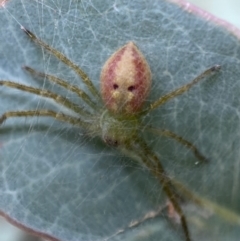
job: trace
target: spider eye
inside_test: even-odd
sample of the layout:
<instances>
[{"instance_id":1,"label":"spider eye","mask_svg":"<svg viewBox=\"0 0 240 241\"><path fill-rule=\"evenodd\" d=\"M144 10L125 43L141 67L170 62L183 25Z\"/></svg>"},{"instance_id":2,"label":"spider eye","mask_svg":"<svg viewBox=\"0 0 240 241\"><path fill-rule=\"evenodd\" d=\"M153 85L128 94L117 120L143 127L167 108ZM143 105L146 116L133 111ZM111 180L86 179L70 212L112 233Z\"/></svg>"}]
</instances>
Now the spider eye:
<instances>
[{"instance_id":1,"label":"spider eye","mask_svg":"<svg viewBox=\"0 0 240 241\"><path fill-rule=\"evenodd\" d=\"M114 89L118 89L119 86L116 84L114 84L113 87Z\"/></svg>"},{"instance_id":2,"label":"spider eye","mask_svg":"<svg viewBox=\"0 0 240 241\"><path fill-rule=\"evenodd\" d=\"M119 143L118 142L117 140L109 138L110 137L105 137L104 140L106 144L110 146L117 147Z\"/></svg>"},{"instance_id":3,"label":"spider eye","mask_svg":"<svg viewBox=\"0 0 240 241\"><path fill-rule=\"evenodd\" d=\"M133 92L131 91L135 90L135 86L129 86L128 89L128 91Z\"/></svg>"}]
</instances>

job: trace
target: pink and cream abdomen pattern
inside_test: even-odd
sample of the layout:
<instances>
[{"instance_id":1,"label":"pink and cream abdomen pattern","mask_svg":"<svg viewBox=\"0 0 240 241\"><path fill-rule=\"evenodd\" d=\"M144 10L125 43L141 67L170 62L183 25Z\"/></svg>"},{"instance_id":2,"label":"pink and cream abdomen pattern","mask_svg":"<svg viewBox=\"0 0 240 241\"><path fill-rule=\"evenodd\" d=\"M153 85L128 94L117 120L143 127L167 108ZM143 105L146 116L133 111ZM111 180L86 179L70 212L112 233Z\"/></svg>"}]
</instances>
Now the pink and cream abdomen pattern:
<instances>
[{"instance_id":1,"label":"pink and cream abdomen pattern","mask_svg":"<svg viewBox=\"0 0 240 241\"><path fill-rule=\"evenodd\" d=\"M125 115L133 115L140 111L145 100L150 90L151 86L151 73L150 68L148 64L143 55L137 47L133 42L130 42L118 50L107 60L102 69L101 76L101 92L103 100L107 109L116 114Z\"/></svg>"}]
</instances>

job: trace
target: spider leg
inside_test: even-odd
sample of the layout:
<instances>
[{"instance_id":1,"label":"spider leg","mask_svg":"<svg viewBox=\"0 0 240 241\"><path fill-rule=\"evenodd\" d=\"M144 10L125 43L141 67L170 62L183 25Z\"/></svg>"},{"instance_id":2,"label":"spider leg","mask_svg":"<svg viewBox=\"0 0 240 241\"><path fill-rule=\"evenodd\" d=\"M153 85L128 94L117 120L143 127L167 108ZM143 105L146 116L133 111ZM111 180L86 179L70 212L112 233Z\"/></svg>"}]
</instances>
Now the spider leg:
<instances>
[{"instance_id":1,"label":"spider leg","mask_svg":"<svg viewBox=\"0 0 240 241\"><path fill-rule=\"evenodd\" d=\"M88 116L91 114L85 110L74 103L73 103L67 99L59 95L47 90L41 89L36 88L20 84L19 84L15 82L0 80L0 86L6 86L11 88L20 90L31 93L48 98L52 99L56 102L82 115Z\"/></svg>"},{"instance_id":2,"label":"spider leg","mask_svg":"<svg viewBox=\"0 0 240 241\"><path fill-rule=\"evenodd\" d=\"M23 68L31 74L38 77L47 78L48 80L53 82L65 88L66 89L71 91L75 93L84 101L91 107L95 110L97 110L96 102L95 104L88 95L88 94L76 86L70 84L64 80L61 79L55 76L41 72L39 72L28 66L23 66Z\"/></svg>"},{"instance_id":3,"label":"spider leg","mask_svg":"<svg viewBox=\"0 0 240 241\"><path fill-rule=\"evenodd\" d=\"M91 93L99 99L100 99L100 97L99 93L86 73L79 67L68 58L60 52L57 50L53 48L41 40L36 37L32 32L27 29L23 27L20 28L37 44L43 47L44 48L65 64L74 70L81 78L86 86L87 86Z\"/></svg>"},{"instance_id":4,"label":"spider leg","mask_svg":"<svg viewBox=\"0 0 240 241\"><path fill-rule=\"evenodd\" d=\"M175 210L178 214L180 218L181 226L182 226L186 241L191 241L190 235L186 218L180 205L178 200L178 196L176 194L175 196L174 187L170 179L164 169L159 159L151 150L147 145L146 143L140 140L136 140L137 144L135 143L131 144L133 145L128 146L128 149L139 156L140 159L143 163L152 173L159 181L162 186L163 190L169 199L173 206Z\"/></svg>"},{"instance_id":5,"label":"spider leg","mask_svg":"<svg viewBox=\"0 0 240 241\"><path fill-rule=\"evenodd\" d=\"M34 117L38 116L45 117L51 117L58 120L59 121L66 122L73 125L76 125L83 128L90 128L90 125L79 118L71 117L73 116L66 115L60 112L58 113L50 110L46 110L42 109L44 110L38 110L20 111L12 111L6 112L2 115L0 117L0 125L5 121L10 118L15 117Z\"/></svg>"},{"instance_id":6,"label":"spider leg","mask_svg":"<svg viewBox=\"0 0 240 241\"><path fill-rule=\"evenodd\" d=\"M197 147L187 140L178 135L173 132L170 131L166 129L160 129L149 127L146 128L146 129L152 132L152 133L168 137L173 139L177 141L181 144L185 146L185 147L190 149L194 154L197 159L201 162L208 162L208 159L201 154L198 150Z\"/></svg>"},{"instance_id":7,"label":"spider leg","mask_svg":"<svg viewBox=\"0 0 240 241\"><path fill-rule=\"evenodd\" d=\"M191 82L178 88L175 90L161 97L152 103L147 109L143 111L143 114L146 114L151 111L164 104L168 101L182 94L187 91L193 86L206 77L212 74L212 73L216 73L221 67L220 65L216 65L214 66L209 68L202 73L191 81Z\"/></svg>"}]
</instances>

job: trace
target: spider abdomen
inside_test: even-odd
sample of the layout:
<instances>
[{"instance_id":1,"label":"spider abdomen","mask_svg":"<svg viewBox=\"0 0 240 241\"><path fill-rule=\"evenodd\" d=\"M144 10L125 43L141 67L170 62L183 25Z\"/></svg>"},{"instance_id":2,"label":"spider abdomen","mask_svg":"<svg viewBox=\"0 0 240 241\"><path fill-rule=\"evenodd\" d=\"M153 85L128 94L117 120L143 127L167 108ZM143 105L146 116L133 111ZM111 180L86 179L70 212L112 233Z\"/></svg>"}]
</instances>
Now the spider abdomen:
<instances>
[{"instance_id":1,"label":"spider abdomen","mask_svg":"<svg viewBox=\"0 0 240 241\"><path fill-rule=\"evenodd\" d=\"M133 42L130 42L118 50L108 59L103 67L101 74L101 92L103 100L107 108L112 112L116 114L125 115L132 115L136 113L141 109L144 102L149 92L151 85L151 73L150 68L148 64L143 55L137 47Z\"/></svg>"}]
</instances>

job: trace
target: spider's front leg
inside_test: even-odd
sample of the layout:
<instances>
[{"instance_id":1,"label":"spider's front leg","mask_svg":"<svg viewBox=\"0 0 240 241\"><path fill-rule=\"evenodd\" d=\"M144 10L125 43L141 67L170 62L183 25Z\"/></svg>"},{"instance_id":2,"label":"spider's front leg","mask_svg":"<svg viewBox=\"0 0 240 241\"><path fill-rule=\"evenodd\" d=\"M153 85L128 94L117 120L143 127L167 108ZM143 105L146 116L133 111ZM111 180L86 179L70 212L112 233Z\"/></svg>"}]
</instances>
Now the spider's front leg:
<instances>
[{"instance_id":1,"label":"spider's front leg","mask_svg":"<svg viewBox=\"0 0 240 241\"><path fill-rule=\"evenodd\" d=\"M144 128L154 134L158 134L158 135L167 137L172 139L178 142L184 146L192 151L197 159L200 161L198 162L195 162L195 164L199 164L199 162L203 163L205 163L209 161L205 156L201 154L201 152L197 149L198 148L189 141L178 135L173 132L170 131L166 129L160 129L149 127L148 126Z\"/></svg>"},{"instance_id":2,"label":"spider's front leg","mask_svg":"<svg viewBox=\"0 0 240 241\"><path fill-rule=\"evenodd\" d=\"M132 143L127 146L126 147L126 151L127 150L134 155L139 158L139 159L158 180L162 186L163 190L169 199L173 206L175 210L178 214L180 218L181 226L182 226L186 241L191 241L190 234L186 218L181 207L179 203L178 196L177 194L176 196L175 188L172 183L170 178L169 178L162 165L158 157L151 150L147 145L145 142L140 139L135 139L134 143Z\"/></svg>"},{"instance_id":3,"label":"spider's front leg","mask_svg":"<svg viewBox=\"0 0 240 241\"><path fill-rule=\"evenodd\" d=\"M77 126L78 126L85 129L90 129L91 126L86 122L78 118L71 116L65 114L60 112L54 112L56 111L41 109L43 110L37 110L17 111L10 111L6 112L0 116L0 125L4 123L3 122L7 120L7 119L19 117L50 117L62 122L63 122Z\"/></svg>"},{"instance_id":4,"label":"spider's front leg","mask_svg":"<svg viewBox=\"0 0 240 241\"><path fill-rule=\"evenodd\" d=\"M37 88L21 84L7 80L0 80L0 86L5 86L11 88L20 90L26 92L30 93L44 97L51 99L57 103L64 106L69 109L70 109L79 114L85 116L89 116L90 114L88 111L76 104L70 101L66 98L60 95L55 93L48 90L42 89Z\"/></svg>"}]
</instances>

